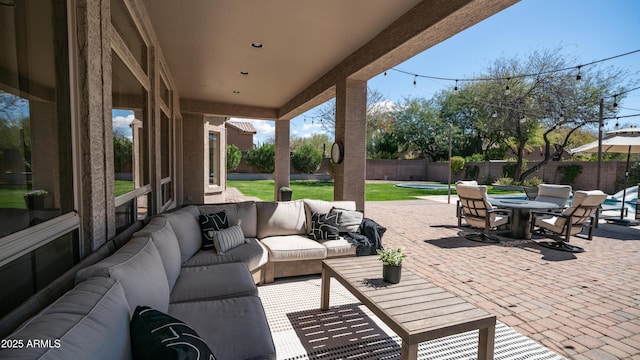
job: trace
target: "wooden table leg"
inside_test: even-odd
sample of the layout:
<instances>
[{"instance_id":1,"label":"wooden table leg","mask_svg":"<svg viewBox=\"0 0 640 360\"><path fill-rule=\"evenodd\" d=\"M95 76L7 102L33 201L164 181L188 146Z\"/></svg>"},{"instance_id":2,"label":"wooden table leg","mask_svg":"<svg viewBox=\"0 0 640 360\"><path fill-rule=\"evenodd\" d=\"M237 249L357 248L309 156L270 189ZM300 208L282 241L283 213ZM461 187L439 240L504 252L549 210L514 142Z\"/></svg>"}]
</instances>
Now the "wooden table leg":
<instances>
[{"instance_id":1,"label":"wooden table leg","mask_svg":"<svg viewBox=\"0 0 640 360\"><path fill-rule=\"evenodd\" d=\"M494 349L495 329L495 325L479 330L478 356L478 360L493 360L494 356Z\"/></svg>"},{"instance_id":2,"label":"wooden table leg","mask_svg":"<svg viewBox=\"0 0 640 360\"><path fill-rule=\"evenodd\" d=\"M401 360L417 360L418 344L407 344L407 342L403 340L402 342L401 353Z\"/></svg>"},{"instance_id":3,"label":"wooden table leg","mask_svg":"<svg viewBox=\"0 0 640 360\"><path fill-rule=\"evenodd\" d=\"M323 263L321 278L321 310L325 311L329 309L330 284L331 277L329 272Z\"/></svg>"}]
</instances>

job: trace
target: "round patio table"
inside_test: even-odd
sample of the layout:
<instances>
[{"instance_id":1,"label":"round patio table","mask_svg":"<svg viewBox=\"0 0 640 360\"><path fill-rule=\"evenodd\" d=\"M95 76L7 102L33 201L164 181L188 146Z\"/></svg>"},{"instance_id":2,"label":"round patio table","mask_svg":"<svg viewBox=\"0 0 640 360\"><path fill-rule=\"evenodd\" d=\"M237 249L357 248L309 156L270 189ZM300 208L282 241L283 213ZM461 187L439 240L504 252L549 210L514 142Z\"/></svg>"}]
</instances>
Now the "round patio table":
<instances>
[{"instance_id":1,"label":"round patio table","mask_svg":"<svg viewBox=\"0 0 640 360\"><path fill-rule=\"evenodd\" d=\"M512 214L510 220L510 230L507 236L516 239L522 239L531 240L531 224L532 218L531 214L532 210L547 210L560 208L562 207L555 203L530 200L524 200L502 199L489 198L488 200L491 205L501 208L507 208L512 210Z\"/></svg>"}]
</instances>

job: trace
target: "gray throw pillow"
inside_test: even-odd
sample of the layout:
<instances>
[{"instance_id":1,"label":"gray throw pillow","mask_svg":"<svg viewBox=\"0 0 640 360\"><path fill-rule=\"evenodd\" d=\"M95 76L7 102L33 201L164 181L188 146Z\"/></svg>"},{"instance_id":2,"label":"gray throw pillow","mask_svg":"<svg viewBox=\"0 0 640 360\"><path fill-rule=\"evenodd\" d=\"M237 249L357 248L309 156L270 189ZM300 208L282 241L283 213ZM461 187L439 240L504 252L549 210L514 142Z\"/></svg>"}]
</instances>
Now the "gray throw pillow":
<instances>
[{"instance_id":1,"label":"gray throw pillow","mask_svg":"<svg viewBox=\"0 0 640 360\"><path fill-rule=\"evenodd\" d=\"M363 212L352 210L347 210L333 207L330 213L339 214L338 219L338 225L340 233L347 232L359 232L359 228L364 216Z\"/></svg>"},{"instance_id":2,"label":"gray throw pillow","mask_svg":"<svg viewBox=\"0 0 640 360\"><path fill-rule=\"evenodd\" d=\"M222 254L228 251L245 243L245 238L240 224L238 224L222 230L212 232L212 236L213 244L215 248L217 253Z\"/></svg>"}]
</instances>

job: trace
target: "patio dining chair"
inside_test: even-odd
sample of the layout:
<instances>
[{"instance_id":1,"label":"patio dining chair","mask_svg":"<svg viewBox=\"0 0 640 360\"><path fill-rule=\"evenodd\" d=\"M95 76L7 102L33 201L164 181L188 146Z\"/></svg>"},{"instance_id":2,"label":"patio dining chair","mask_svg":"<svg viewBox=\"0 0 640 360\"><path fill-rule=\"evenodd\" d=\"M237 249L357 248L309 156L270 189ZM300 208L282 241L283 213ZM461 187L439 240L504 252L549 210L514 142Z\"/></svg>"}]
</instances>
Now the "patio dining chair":
<instances>
[{"instance_id":1,"label":"patio dining chair","mask_svg":"<svg viewBox=\"0 0 640 360\"><path fill-rule=\"evenodd\" d=\"M566 204L569 198L572 194L572 187L569 185L545 184L540 184L538 187L538 191L535 200L537 201L550 202L556 204L560 207L560 211L566 208Z\"/></svg>"},{"instance_id":2,"label":"patio dining chair","mask_svg":"<svg viewBox=\"0 0 640 360\"><path fill-rule=\"evenodd\" d=\"M462 219L471 227L483 229L483 231L464 235L466 238L474 241L496 243L500 241L490 231L499 227L503 227L510 223L510 217L511 211L507 209L499 209L492 206L487 199L487 187L484 185L469 185L461 184L456 186L456 192L458 196L456 215L458 219L458 227L462 227Z\"/></svg>"},{"instance_id":3,"label":"patio dining chair","mask_svg":"<svg viewBox=\"0 0 640 360\"><path fill-rule=\"evenodd\" d=\"M573 252L583 252L584 248L568 244L571 235L579 235L586 227L588 231L586 239L592 240L594 226L595 226L597 213L600 206L608 196L600 190L593 190L589 191L576 191L570 207L565 209L562 213L558 214L551 212L532 212L533 219L531 227L531 232L543 235L551 238L555 240L550 242L538 242L539 245L552 249Z\"/></svg>"}]
</instances>

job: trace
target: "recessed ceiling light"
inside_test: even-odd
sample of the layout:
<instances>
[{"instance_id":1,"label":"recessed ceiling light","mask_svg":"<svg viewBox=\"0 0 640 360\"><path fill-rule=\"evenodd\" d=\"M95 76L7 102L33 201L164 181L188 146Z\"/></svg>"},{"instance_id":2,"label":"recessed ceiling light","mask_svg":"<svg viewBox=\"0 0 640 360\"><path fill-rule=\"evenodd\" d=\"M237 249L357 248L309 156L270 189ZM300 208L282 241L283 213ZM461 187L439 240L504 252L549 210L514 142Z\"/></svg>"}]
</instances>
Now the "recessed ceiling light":
<instances>
[{"instance_id":1,"label":"recessed ceiling light","mask_svg":"<svg viewBox=\"0 0 640 360\"><path fill-rule=\"evenodd\" d=\"M244 76L249 75L249 72L245 71L244 71L240 71L241 76L242 75L246 75Z\"/></svg>"},{"instance_id":2,"label":"recessed ceiling light","mask_svg":"<svg viewBox=\"0 0 640 360\"><path fill-rule=\"evenodd\" d=\"M240 91L238 90L233 90L233 93L236 94L240 94Z\"/></svg>"},{"instance_id":3,"label":"recessed ceiling light","mask_svg":"<svg viewBox=\"0 0 640 360\"><path fill-rule=\"evenodd\" d=\"M260 42L252 42L251 45L254 49L255 48L259 49L264 47L264 45Z\"/></svg>"}]
</instances>

